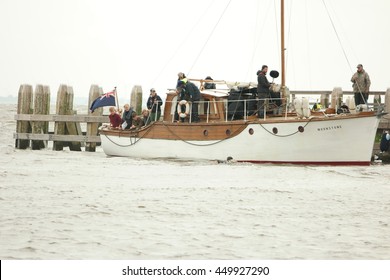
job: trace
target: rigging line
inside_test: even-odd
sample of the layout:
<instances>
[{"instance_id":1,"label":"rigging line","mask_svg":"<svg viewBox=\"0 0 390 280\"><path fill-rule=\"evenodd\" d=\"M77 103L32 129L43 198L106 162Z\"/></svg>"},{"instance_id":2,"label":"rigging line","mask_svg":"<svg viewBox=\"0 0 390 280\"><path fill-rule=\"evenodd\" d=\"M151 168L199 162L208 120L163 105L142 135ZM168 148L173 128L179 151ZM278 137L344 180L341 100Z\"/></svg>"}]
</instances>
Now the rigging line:
<instances>
[{"instance_id":1,"label":"rigging line","mask_svg":"<svg viewBox=\"0 0 390 280\"><path fill-rule=\"evenodd\" d=\"M254 49L253 50L250 65L247 72L246 77L250 77L249 73L253 65L253 63L255 56L256 53L262 37L260 36L262 33L265 27L265 24L267 20L269 12L268 14L269 9L270 11L271 2L269 2L264 18L262 25L260 29L260 35L257 37ZM258 18L259 17L259 13L257 13ZM256 27L257 29L257 25L256 23ZM259 12L259 7L258 10ZM256 36L255 37L256 39Z\"/></svg>"},{"instance_id":2,"label":"rigging line","mask_svg":"<svg viewBox=\"0 0 390 280\"><path fill-rule=\"evenodd\" d=\"M162 74L173 59L174 59L178 52L187 41L191 35L193 31L199 24L202 20L211 6L214 4L215 0L211 2L210 2L209 6L204 10L204 12L201 17L199 17L198 21L195 23L189 31L190 32L186 32L186 36L178 46L175 51L172 55L166 62L166 63L162 68L158 74L154 79L152 84L155 84L157 80L161 77Z\"/></svg>"},{"instance_id":3,"label":"rigging line","mask_svg":"<svg viewBox=\"0 0 390 280\"><path fill-rule=\"evenodd\" d=\"M330 15L329 11L325 2L325 0L322 0L322 1L324 5L330 21L331 23L337 38L339 42L340 46L341 47L345 58L347 62L351 72L353 72L351 66L351 65L348 58L339 36L334 23Z\"/></svg>"},{"instance_id":4,"label":"rigging line","mask_svg":"<svg viewBox=\"0 0 390 280\"><path fill-rule=\"evenodd\" d=\"M325 2L325 0L322 0L323 3L327 12L329 18L331 22L333 28L336 34L336 36L338 40L344 54L344 56L350 69L351 73L353 73L353 71L347 55L343 46L340 38L336 29L333 21L330 15L329 11ZM362 98L365 102L366 106L367 104L367 102L363 96L362 90L361 89L359 85L359 83L356 83L360 94Z\"/></svg>"},{"instance_id":5,"label":"rigging line","mask_svg":"<svg viewBox=\"0 0 390 280\"><path fill-rule=\"evenodd\" d=\"M344 40L346 41L348 46L352 53L352 55L355 60L359 60L358 56L355 51L353 47L353 44L348 37L348 32L345 32L345 30L343 28L342 22L338 16L332 4L332 2L328 2L328 4L330 7L330 9L336 20L336 24L338 22L339 27L339 31L341 29L343 36ZM351 54L350 55L351 57Z\"/></svg>"},{"instance_id":6,"label":"rigging line","mask_svg":"<svg viewBox=\"0 0 390 280\"><path fill-rule=\"evenodd\" d=\"M354 51L354 49L352 47L353 44L350 43L348 39L347 33L346 35L345 33L345 37L350 46L350 48L352 51L353 56L358 60L358 57ZM333 13L335 16L336 20L340 23L340 19L338 18L336 13L330 1L330 8L332 9ZM364 99L363 94L359 84L357 82L357 86L360 96L361 94L362 99L365 100L365 97ZM350 68L351 73L355 73L354 72L352 69L351 65L347 58L349 68ZM340 29L343 31L345 31L342 28ZM364 103L367 105L367 102ZM375 100L374 98L374 102L375 104Z\"/></svg>"},{"instance_id":7,"label":"rigging line","mask_svg":"<svg viewBox=\"0 0 390 280\"><path fill-rule=\"evenodd\" d=\"M232 0L229 0L229 1L219 18L217 22L210 33L206 41L200 51L194 62L187 73L187 77L188 75L189 77L190 73L195 65L201 54L205 48L208 42L216 29L216 28L227 10Z\"/></svg>"}]
</instances>

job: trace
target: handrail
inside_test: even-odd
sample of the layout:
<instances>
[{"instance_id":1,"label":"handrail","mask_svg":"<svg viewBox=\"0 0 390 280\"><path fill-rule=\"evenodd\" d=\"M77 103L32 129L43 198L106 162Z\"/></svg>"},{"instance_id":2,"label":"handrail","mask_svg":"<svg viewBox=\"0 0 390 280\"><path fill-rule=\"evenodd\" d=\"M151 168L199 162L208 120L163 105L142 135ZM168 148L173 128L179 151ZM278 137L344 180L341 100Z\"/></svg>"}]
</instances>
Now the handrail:
<instances>
[{"instance_id":1,"label":"handrail","mask_svg":"<svg viewBox=\"0 0 390 280\"><path fill-rule=\"evenodd\" d=\"M225 122L228 122L228 112L229 114L228 105L230 103L234 103L243 102L244 107L243 110L243 122L247 121L249 114L250 110L248 108L247 102L258 102L262 100L265 102L263 103L264 109L264 119L266 119L267 111L265 108L270 105L270 99L271 99L276 109L280 108L284 105L279 105L274 104L274 102L279 100L283 101L283 98L251 98L250 99L232 100L228 100L224 99L222 100L211 100L215 103L223 103L225 106ZM207 104L207 107L203 115L206 115L206 122L208 123L210 119L211 114L210 109L210 100L203 100L199 101L188 101L189 104L196 103L199 105L203 104ZM170 114L172 115L171 121L174 122L175 118L175 112L177 112L177 108L178 100L173 100L171 101L166 101L166 103L172 103ZM189 122L192 123L192 106L190 107L189 118ZM289 104L285 102L286 106L286 112ZM256 111L258 111L257 104L256 106ZM287 117L287 112L285 116Z\"/></svg>"}]
</instances>

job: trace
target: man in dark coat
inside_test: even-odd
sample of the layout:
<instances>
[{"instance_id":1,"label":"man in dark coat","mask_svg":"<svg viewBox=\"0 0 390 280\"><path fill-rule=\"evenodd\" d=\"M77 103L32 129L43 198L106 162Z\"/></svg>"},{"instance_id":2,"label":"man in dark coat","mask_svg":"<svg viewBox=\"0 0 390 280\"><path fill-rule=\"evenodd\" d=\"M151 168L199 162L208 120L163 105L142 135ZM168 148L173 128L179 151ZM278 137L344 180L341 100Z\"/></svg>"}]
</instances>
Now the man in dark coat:
<instances>
[{"instance_id":1,"label":"man in dark coat","mask_svg":"<svg viewBox=\"0 0 390 280\"><path fill-rule=\"evenodd\" d=\"M270 84L266 76L268 70L268 66L267 65L263 65L261 69L262 70L257 71L258 79L257 77L258 82L257 89L258 98L259 98L257 107L258 111L258 117L261 118L264 116L265 104L266 99L268 99L270 95Z\"/></svg>"},{"instance_id":2,"label":"man in dark coat","mask_svg":"<svg viewBox=\"0 0 390 280\"><path fill-rule=\"evenodd\" d=\"M153 87L150 91L150 95L147 101L147 107L150 111L150 119L152 122L157 121L160 119L161 115L161 106L163 103L163 102L160 96L158 96L155 89Z\"/></svg>"},{"instance_id":3,"label":"man in dark coat","mask_svg":"<svg viewBox=\"0 0 390 280\"><path fill-rule=\"evenodd\" d=\"M191 113L191 121L194 122L198 122L200 121L198 113L198 109L200 98L200 91L198 87L193 83L189 81L185 82L181 81L178 83L178 87L177 89L179 93L180 98L178 99L184 99L192 102Z\"/></svg>"}]
</instances>

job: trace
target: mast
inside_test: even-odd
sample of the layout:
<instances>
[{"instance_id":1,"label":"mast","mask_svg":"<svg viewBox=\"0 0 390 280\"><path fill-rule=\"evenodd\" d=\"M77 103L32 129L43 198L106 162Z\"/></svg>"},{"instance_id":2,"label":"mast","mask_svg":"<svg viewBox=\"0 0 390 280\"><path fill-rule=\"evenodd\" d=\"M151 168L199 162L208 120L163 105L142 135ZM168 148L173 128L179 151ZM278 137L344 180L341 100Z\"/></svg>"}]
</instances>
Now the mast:
<instances>
[{"instance_id":1,"label":"mast","mask_svg":"<svg viewBox=\"0 0 390 280\"><path fill-rule=\"evenodd\" d=\"M281 84L282 90L285 86L285 51L284 32L284 0L281 0Z\"/></svg>"}]
</instances>

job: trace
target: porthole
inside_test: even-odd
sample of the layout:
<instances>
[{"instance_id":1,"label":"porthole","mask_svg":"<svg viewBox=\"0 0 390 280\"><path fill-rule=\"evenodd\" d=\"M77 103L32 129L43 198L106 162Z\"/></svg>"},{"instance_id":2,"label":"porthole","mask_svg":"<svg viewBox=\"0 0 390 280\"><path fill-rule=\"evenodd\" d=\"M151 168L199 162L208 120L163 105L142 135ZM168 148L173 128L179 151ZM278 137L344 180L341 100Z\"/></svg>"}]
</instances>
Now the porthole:
<instances>
[{"instance_id":1,"label":"porthole","mask_svg":"<svg viewBox=\"0 0 390 280\"><path fill-rule=\"evenodd\" d=\"M304 127L303 126L299 126L298 129L299 132L303 133L304 131Z\"/></svg>"},{"instance_id":2,"label":"porthole","mask_svg":"<svg viewBox=\"0 0 390 280\"><path fill-rule=\"evenodd\" d=\"M203 133L204 136L208 136L208 130L204 130Z\"/></svg>"},{"instance_id":3,"label":"porthole","mask_svg":"<svg viewBox=\"0 0 390 280\"><path fill-rule=\"evenodd\" d=\"M278 130L275 126L272 130L274 134L277 134L278 132Z\"/></svg>"},{"instance_id":4,"label":"porthole","mask_svg":"<svg viewBox=\"0 0 390 280\"><path fill-rule=\"evenodd\" d=\"M227 129L226 131L226 135L229 136L231 135L231 133L230 129Z\"/></svg>"},{"instance_id":5,"label":"porthole","mask_svg":"<svg viewBox=\"0 0 390 280\"><path fill-rule=\"evenodd\" d=\"M254 131L251 127L248 131L250 135L253 135L254 133Z\"/></svg>"}]
</instances>

